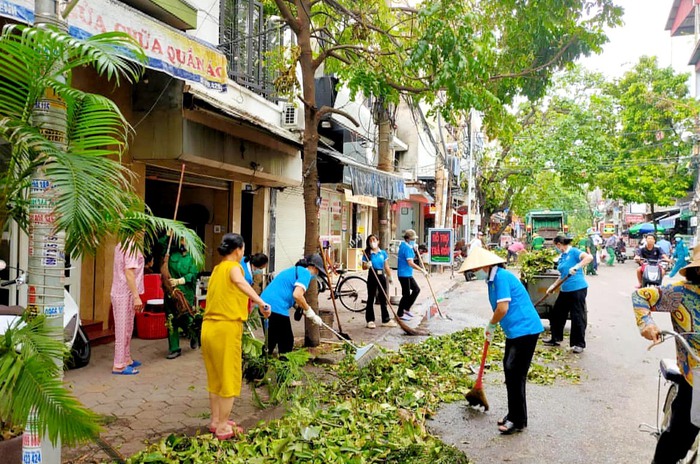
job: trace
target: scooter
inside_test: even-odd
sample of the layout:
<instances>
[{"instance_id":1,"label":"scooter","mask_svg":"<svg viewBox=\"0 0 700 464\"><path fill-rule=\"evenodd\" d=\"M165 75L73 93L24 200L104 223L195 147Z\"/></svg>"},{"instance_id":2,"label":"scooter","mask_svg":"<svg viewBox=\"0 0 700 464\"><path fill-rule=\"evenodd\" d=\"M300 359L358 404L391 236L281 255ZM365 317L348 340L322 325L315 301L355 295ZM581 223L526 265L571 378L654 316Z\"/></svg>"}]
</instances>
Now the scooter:
<instances>
[{"instance_id":1,"label":"scooter","mask_svg":"<svg viewBox=\"0 0 700 464\"><path fill-rule=\"evenodd\" d=\"M661 267L658 261L654 260L644 260L641 262L642 270L642 287L661 286L663 276Z\"/></svg>"},{"instance_id":2,"label":"scooter","mask_svg":"<svg viewBox=\"0 0 700 464\"><path fill-rule=\"evenodd\" d=\"M615 251L615 256L616 260L619 264L623 264L627 259L626 253L624 249L616 248Z\"/></svg>"},{"instance_id":3,"label":"scooter","mask_svg":"<svg viewBox=\"0 0 700 464\"><path fill-rule=\"evenodd\" d=\"M64 341L68 349L70 350L70 354L65 361L66 366L72 369L84 367L89 364L91 356L91 348L89 339L83 329L80 320L78 306L69 293L64 289L64 303L63 326ZM12 306L0 305L0 336L24 314L25 310L22 306ZM17 270L18 274L16 278L8 281L1 282L0 287L8 287L14 285L21 286L26 283L26 273L18 268ZM0 260L0 270L5 269L6 265L4 261Z\"/></svg>"}]
</instances>

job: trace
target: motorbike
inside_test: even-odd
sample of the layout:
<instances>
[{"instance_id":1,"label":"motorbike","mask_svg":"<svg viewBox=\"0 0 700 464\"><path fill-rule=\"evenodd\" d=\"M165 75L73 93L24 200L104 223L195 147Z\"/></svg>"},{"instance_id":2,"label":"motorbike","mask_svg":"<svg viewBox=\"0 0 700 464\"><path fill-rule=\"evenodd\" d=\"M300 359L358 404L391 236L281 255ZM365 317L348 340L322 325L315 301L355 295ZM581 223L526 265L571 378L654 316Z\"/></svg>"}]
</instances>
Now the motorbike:
<instances>
[{"instance_id":1,"label":"motorbike","mask_svg":"<svg viewBox=\"0 0 700 464\"><path fill-rule=\"evenodd\" d=\"M615 256L617 263L622 264L627 260L626 251L625 249L617 248L615 250Z\"/></svg>"},{"instance_id":2,"label":"motorbike","mask_svg":"<svg viewBox=\"0 0 700 464\"><path fill-rule=\"evenodd\" d=\"M79 309L77 304L70 294L64 289L63 337L67 348L71 351L65 362L67 367L73 369L81 368L89 364L91 356L91 347L89 339L82 326L79 315ZM27 310L21 306L12 306L0 305L0 337L4 334L8 327L12 326L24 313ZM24 271L17 269L17 277L11 280L0 282L0 287L21 286L25 284L27 276ZM6 265L4 261L0 260L0 270L5 269Z\"/></svg>"},{"instance_id":3,"label":"motorbike","mask_svg":"<svg viewBox=\"0 0 700 464\"><path fill-rule=\"evenodd\" d=\"M642 267L642 287L659 286L661 285L663 276L662 268L658 260L642 260L640 263Z\"/></svg>"}]
</instances>

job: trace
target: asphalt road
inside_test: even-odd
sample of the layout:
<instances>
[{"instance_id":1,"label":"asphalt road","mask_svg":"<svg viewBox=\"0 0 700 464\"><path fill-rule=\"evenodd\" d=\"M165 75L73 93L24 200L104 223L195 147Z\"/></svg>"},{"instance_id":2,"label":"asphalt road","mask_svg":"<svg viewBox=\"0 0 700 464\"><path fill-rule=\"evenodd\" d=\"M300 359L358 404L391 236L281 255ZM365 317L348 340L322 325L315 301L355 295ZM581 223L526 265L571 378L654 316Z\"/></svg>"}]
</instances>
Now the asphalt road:
<instances>
[{"instance_id":1,"label":"asphalt road","mask_svg":"<svg viewBox=\"0 0 700 464\"><path fill-rule=\"evenodd\" d=\"M485 390L492 408L487 414L467 408L465 401L442 406L429 425L430 431L462 450L476 463L639 463L650 462L656 442L652 436L637 429L641 423L656 423L658 361L663 357L674 357L674 348L671 342L647 352L648 342L641 338L635 324L630 296L636 282L635 273L636 265L629 261L623 265L601 268L598 276L589 277L587 349L580 355L568 353L570 364L582 368L583 378L579 385L561 381L552 386L528 385L529 427L521 434L501 437L494 423L506 413L506 396L502 372L487 373ZM449 295L443 306L454 321L431 320L428 325L433 334L447 333L468 326L485 324L490 312L484 282L460 283ZM662 328L671 328L668 314L660 314L655 318ZM667 387L662 387L663 396Z\"/></svg>"}]
</instances>

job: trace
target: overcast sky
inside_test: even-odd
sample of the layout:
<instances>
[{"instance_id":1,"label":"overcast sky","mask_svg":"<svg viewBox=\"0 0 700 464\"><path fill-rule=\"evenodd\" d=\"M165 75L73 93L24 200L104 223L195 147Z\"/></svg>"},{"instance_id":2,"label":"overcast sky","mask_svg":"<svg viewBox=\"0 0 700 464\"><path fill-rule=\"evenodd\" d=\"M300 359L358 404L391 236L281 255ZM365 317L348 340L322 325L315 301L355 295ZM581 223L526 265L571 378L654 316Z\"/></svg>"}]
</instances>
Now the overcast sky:
<instances>
[{"instance_id":1,"label":"overcast sky","mask_svg":"<svg viewBox=\"0 0 700 464\"><path fill-rule=\"evenodd\" d=\"M660 66L667 66L672 65L678 72L693 72L693 67L687 65L693 49L693 36L670 37L670 31L665 30L666 23L674 0L617 0L616 3L624 8L623 26L608 31L610 42L604 46L603 54L581 60L581 64L590 69L602 72L609 77L619 77L635 63L641 55L658 55Z\"/></svg>"}]
</instances>

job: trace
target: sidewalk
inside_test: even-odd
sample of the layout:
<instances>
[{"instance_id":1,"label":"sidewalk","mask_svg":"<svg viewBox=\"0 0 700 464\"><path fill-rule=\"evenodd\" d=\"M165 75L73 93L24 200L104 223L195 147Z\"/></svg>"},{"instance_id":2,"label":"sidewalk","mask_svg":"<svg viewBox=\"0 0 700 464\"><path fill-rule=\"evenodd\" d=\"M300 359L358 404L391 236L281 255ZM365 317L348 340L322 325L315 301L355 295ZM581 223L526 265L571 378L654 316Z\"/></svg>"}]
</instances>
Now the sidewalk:
<instances>
[{"instance_id":1,"label":"sidewalk","mask_svg":"<svg viewBox=\"0 0 700 464\"><path fill-rule=\"evenodd\" d=\"M144 363L137 376L120 376L111 374L113 344L94 347L90 365L82 369L65 372L65 381L84 404L96 412L108 418L101 437L126 457L144 448L148 442L154 442L172 433L194 434L198 431L205 433L209 417L209 409L205 370L199 351L190 349L186 340L182 340L182 356L173 360L166 360L167 340L149 340L133 339L132 344L132 356ZM364 313L353 313L338 304L343 331L350 334L354 342L374 342L393 349L406 341L421 341L425 337L406 337L400 328L365 329ZM431 275L431 283L438 298L444 298L440 308L448 314L452 305L458 305L464 310L471 305L463 296L479 284L475 282L466 283L461 274L454 274L454 280L448 271ZM253 427L261 420L271 420L285 412L279 409L261 411L254 406L248 386L244 384L242 395L234 403L233 418L245 428ZM95 443L74 449L63 448L64 463L88 463L109 461L108 457ZM419 325L433 301L426 279L418 273L416 279L422 289L412 311L416 315L410 326ZM435 334L456 331L455 325L463 325L464 321L440 321L434 319L429 322L431 332ZM292 319L294 332L299 345L303 343L303 321L296 322ZM323 293L320 300L321 309L333 310L332 304ZM375 305L375 317L380 320L380 307Z\"/></svg>"}]
</instances>

